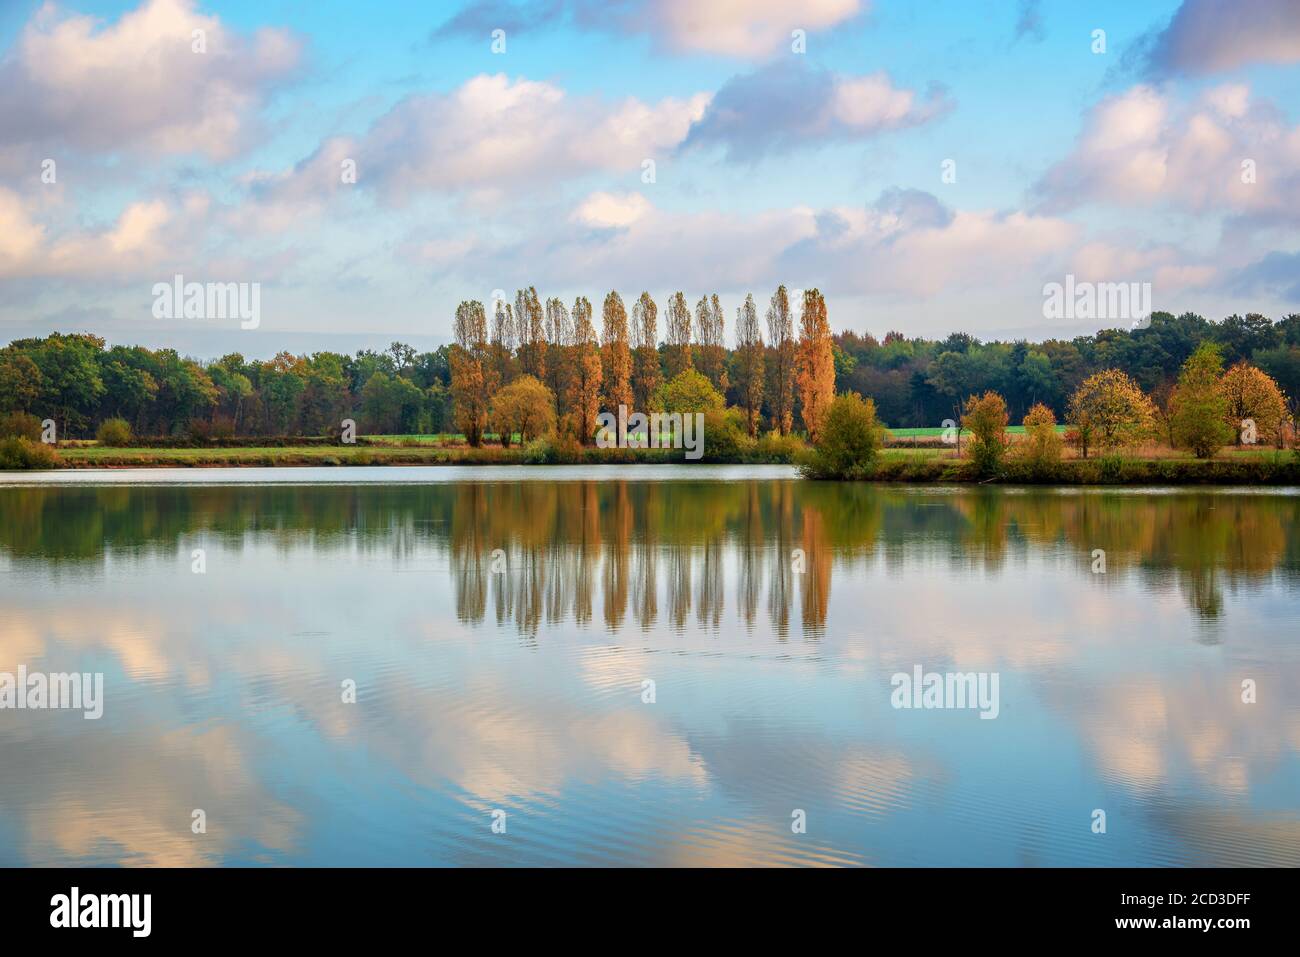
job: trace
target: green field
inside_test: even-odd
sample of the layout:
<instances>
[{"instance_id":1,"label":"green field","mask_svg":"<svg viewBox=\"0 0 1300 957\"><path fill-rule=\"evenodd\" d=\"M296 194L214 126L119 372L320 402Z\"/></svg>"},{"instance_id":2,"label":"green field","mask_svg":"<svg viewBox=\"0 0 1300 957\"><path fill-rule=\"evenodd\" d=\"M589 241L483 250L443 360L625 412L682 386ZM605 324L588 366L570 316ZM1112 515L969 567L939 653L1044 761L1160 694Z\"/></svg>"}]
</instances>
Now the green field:
<instances>
[{"instance_id":1,"label":"green field","mask_svg":"<svg viewBox=\"0 0 1300 957\"><path fill-rule=\"evenodd\" d=\"M946 430L940 427L922 427L920 428L892 428L888 430L894 437L905 438L915 437L919 438L938 437L942 436ZM1009 434L1024 434L1024 426L1008 426L1005 431ZM1057 433L1063 434L1067 429L1067 425L1056 425ZM969 430L963 429L961 432L962 436L968 436L972 434Z\"/></svg>"}]
</instances>

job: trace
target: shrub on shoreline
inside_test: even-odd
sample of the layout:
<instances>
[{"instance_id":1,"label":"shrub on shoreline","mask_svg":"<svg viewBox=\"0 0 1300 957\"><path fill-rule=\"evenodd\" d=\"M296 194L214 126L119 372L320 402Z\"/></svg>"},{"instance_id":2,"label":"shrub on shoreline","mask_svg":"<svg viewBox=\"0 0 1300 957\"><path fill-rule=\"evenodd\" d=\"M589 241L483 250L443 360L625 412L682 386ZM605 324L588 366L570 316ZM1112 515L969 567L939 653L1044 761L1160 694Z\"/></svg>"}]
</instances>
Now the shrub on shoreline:
<instances>
[{"instance_id":1,"label":"shrub on shoreline","mask_svg":"<svg viewBox=\"0 0 1300 957\"><path fill-rule=\"evenodd\" d=\"M963 428L970 430L974 437L970 447L970 456L976 470L982 477L992 477L997 473L1006 449L1005 431L1009 418L1006 403L1002 396L992 391L987 391L980 397L971 396L967 403L967 410L962 419Z\"/></svg>"},{"instance_id":2,"label":"shrub on shoreline","mask_svg":"<svg viewBox=\"0 0 1300 957\"><path fill-rule=\"evenodd\" d=\"M110 418L101 422L96 431L96 438L100 444L109 447L120 448L129 447L133 440L131 425L123 418Z\"/></svg>"},{"instance_id":3,"label":"shrub on shoreline","mask_svg":"<svg viewBox=\"0 0 1300 957\"><path fill-rule=\"evenodd\" d=\"M883 439L882 428L877 419L874 401L869 398L865 400L855 393L844 393L834 399L825 415L817 443L801 464L801 472L805 477L817 479L841 479L858 480L870 478L876 469Z\"/></svg>"},{"instance_id":4,"label":"shrub on shoreline","mask_svg":"<svg viewBox=\"0 0 1300 957\"><path fill-rule=\"evenodd\" d=\"M1062 438L1056 430L1056 419L1051 409L1042 403L1036 403L1023 419L1026 439L1020 448L1020 457L1032 474L1038 477L1050 476L1058 470L1060 464L1063 444Z\"/></svg>"},{"instance_id":5,"label":"shrub on shoreline","mask_svg":"<svg viewBox=\"0 0 1300 957\"><path fill-rule=\"evenodd\" d=\"M31 440L24 436L10 436L0 440L0 471L35 470L52 469L58 467L59 458L51 446Z\"/></svg>"},{"instance_id":6,"label":"shrub on shoreline","mask_svg":"<svg viewBox=\"0 0 1300 957\"><path fill-rule=\"evenodd\" d=\"M41 434L41 421L37 416L24 412L17 411L0 414L0 438L15 437L23 437L32 442L39 442Z\"/></svg>"}]
</instances>

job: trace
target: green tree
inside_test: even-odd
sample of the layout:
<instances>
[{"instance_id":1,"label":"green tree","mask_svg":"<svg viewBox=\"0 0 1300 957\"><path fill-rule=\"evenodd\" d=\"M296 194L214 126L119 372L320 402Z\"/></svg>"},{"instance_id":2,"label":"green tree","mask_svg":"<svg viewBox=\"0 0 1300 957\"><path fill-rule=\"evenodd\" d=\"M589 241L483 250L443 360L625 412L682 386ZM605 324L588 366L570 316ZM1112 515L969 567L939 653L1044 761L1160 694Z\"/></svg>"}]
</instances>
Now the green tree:
<instances>
[{"instance_id":1,"label":"green tree","mask_svg":"<svg viewBox=\"0 0 1300 957\"><path fill-rule=\"evenodd\" d=\"M1191 449L1196 456L1205 459L1211 458L1233 437L1234 431L1227 422L1228 400L1222 389L1222 359L1220 349L1214 342L1204 341L1185 362L1180 373L1177 386L1170 400L1171 430L1175 444Z\"/></svg>"},{"instance_id":2,"label":"green tree","mask_svg":"<svg viewBox=\"0 0 1300 957\"><path fill-rule=\"evenodd\" d=\"M368 432L380 434L402 434L413 430L416 417L422 406L423 394L413 383L399 375L391 376L383 372L376 372L367 382L360 397L360 403L363 419L363 429Z\"/></svg>"},{"instance_id":3,"label":"green tree","mask_svg":"<svg viewBox=\"0 0 1300 957\"><path fill-rule=\"evenodd\" d=\"M721 411L725 406L724 398L713 386L707 377L693 369L687 369L660 387L656 395L656 408L671 413L692 414L698 412Z\"/></svg>"},{"instance_id":4,"label":"green tree","mask_svg":"<svg viewBox=\"0 0 1300 957\"><path fill-rule=\"evenodd\" d=\"M103 339L88 335L65 335L53 333L30 356L41 372L43 388L39 403L59 424L61 433L81 430L94 418L100 398L105 390L96 359L103 347Z\"/></svg>"},{"instance_id":5,"label":"green tree","mask_svg":"<svg viewBox=\"0 0 1300 957\"><path fill-rule=\"evenodd\" d=\"M30 356L10 347L0 352L0 411L32 411L45 388L42 373Z\"/></svg>"}]
</instances>

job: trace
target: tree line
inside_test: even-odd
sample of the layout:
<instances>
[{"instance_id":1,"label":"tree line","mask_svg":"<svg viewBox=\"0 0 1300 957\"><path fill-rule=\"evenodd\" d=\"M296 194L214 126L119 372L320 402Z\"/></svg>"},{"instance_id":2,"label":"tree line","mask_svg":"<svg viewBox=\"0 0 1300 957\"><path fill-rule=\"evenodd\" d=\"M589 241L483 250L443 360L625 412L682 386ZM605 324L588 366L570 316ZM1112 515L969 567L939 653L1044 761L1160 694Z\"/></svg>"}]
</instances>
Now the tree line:
<instances>
[{"instance_id":1,"label":"tree line","mask_svg":"<svg viewBox=\"0 0 1300 957\"><path fill-rule=\"evenodd\" d=\"M454 426L475 447L492 431L507 445L516 432L525 440L554 432L582 445L593 441L599 413L619 410L725 413L729 402L743 428L753 438L764 421L782 436L794 430L796 409L804 429L814 438L835 391L834 345L824 298L817 288L805 291L797 319L786 287L780 286L767 308L768 342L764 342L752 293L737 311L737 348L728 351L724 343L725 322L718 294L700 297L693 310L680 290L668 298L664 311L664 342L659 339L659 306L647 291L640 294L629 312L621 296L611 290L602 303L598 334L591 301L580 295L570 308L554 297L543 304L533 287L518 292L513 303L496 299L490 323L483 302L464 301L456 309L453 344L449 357Z\"/></svg>"},{"instance_id":2,"label":"tree line","mask_svg":"<svg viewBox=\"0 0 1300 957\"><path fill-rule=\"evenodd\" d=\"M604 296L598 317L588 298L542 300L534 287L519 290L512 301L461 302L454 315L454 343L425 353L397 341L384 351L281 353L268 360L249 360L237 352L206 362L171 350L107 344L101 337L82 333L15 340L0 350L0 412L21 412L55 420L61 437L90 437L106 419L124 419L136 435L170 437L337 435L342 421L352 417L365 434L461 433L471 445L560 432L579 442L593 441L597 413L620 406L651 412L682 404L725 411L747 434L807 432L814 439L836 393L855 392L872 399L880 419L892 427L933 427L965 417L969 397L997 392L1016 422L1040 404L1062 422L1071 418L1070 400L1088 379L1110 369L1123 374L1160 409L1168 410L1184 366L1203 342L1213 343L1227 369L1246 361L1276 381L1295 415L1295 397L1300 396L1300 314L1274 322L1257 313L1210 321L1192 313L1154 313L1144 328L1107 330L1066 340L985 342L962 332L937 341L891 331L879 340L869 334L831 332L822 293L809 289L797 303L781 285L761 309L751 293L735 311L730 346L719 296L702 295L693 307L680 291L661 305L644 291L628 306L616 291Z\"/></svg>"}]
</instances>

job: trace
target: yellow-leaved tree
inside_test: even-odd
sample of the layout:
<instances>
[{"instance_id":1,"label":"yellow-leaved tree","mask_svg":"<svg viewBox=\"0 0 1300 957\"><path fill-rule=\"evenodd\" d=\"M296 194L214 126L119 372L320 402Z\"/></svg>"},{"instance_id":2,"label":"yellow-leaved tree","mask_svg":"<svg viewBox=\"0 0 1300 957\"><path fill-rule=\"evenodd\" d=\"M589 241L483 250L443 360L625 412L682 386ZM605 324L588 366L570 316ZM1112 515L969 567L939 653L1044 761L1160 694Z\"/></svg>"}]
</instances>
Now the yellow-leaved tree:
<instances>
[{"instance_id":1,"label":"yellow-leaved tree","mask_svg":"<svg viewBox=\"0 0 1300 957\"><path fill-rule=\"evenodd\" d=\"M492 400L492 422L501 431L503 445L508 445L513 433L518 432L522 443L549 435L555 431L556 421L555 403L552 393L541 381L530 375L522 375L497 393Z\"/></svg>"},{"instance_id":2,"label":"yellow-leaved tree","mask_svg":"<svg viewBox=\"0 0 1300 957\"><path fill-rule=\"evenodd\" d=\"M1155 427L1156 411L1153 403L1130 377L1119 369L1108 369L1086 378L1070 398L1069 411L1070 418L1078 432L1082 454L1086 459L1090 447L1096 446L1106 451L1137 444L1151 436Z\"/></svg>"},{"instance_id":3,"label":"yellow-leaved tree","mask_svg":"<svg viewBox=\"0 0 1300 957\"><path fill-rule=\"evenodd\" d=\"M816 442L827 411L835 396L835 372L831 335L824 298L817 288L805 291L800 328L800 336L797 353L797 379L803 419L811 440Z\"/></svg>"},{"instance_id":4,"label":"yellow-leaved tree","mask_svg":"<svg viewBox=\"0 0 1300 957\"><path fill-rule=\"evenodd\" d=\"M1281 435L1287 412L1287 401L1274 379L1262 370L1242 360L1231 367L1220 380L1220 388L1227 401L1228 423L1233 427L1238 445L1259 442L1275 443Z\"/></svg>"},{"instance_id":5,"label":"yellow-leaved tree","mask_svg":"<svg viewBox=\"0 0 1300 957\"><path fill-rule=\"evenodd\" d=\"M476 447L480 444L487 422L490 398L497 383L488 362L489 354L486 314L482 303L477 301L463 301L457 307L454 328L455 343L450 351L451 389L454 407L454 418L458 429L464 433L469 444Z\"/></svg>"}]
</instances>

